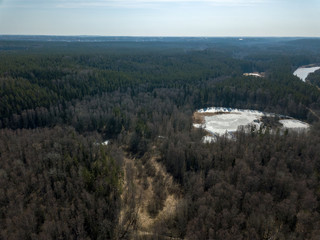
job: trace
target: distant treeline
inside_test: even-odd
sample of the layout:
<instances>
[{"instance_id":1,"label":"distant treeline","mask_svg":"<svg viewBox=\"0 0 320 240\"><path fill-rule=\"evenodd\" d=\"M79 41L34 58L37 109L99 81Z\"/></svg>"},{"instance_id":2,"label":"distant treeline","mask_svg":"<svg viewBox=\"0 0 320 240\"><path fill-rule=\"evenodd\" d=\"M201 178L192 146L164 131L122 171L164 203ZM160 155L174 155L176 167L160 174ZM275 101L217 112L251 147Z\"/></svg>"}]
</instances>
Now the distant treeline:
<instances>
[{"instance_id":1,"label":"distant treeline","mask_svg":"<svg viewBox=\"0 0 320 240\"><path fill-rule=\"evenodd\" d=\"M291 74L292 66L307 63L318 57L305 57L291 56L290 51L286 56L273 54L268 56L264 51L258 52L241 59L234 58L235 54L224 48L184 51L183 47L169 51L159 52L156 43L154 49L150 47L138 53L135 48L130 49L131 43L123 43L122 50L118 53L110 47L102 45L91 54L92 46L86 45L81 48L75 43L72 47L78 46L79 53L70 50L65 53L60 52L49 54L50 50L44 48L39 52L3 51L0 61L0 94L1 98L0 107L0 127L20 128L25 127L51 126L57 123L52 121L47 125L37 119L49 118L54 119L52 114L67 116L67 106L74 105L86 97L103 95L105 93L120 92L135 97L140 93L156 93L165 89L176 89L179 93L178 105L191 104L192 109L209 106L218 106L250 108L291 115L296 118L314 120L306 108L318 109L320 93L317 89L300 81ZM266 78L258 79L250 77L243 77L242 72L266 72ZM29 43L31 49L34 43ZM44 111L46 116L42 116Z\"/></svg>"}]
</instances>

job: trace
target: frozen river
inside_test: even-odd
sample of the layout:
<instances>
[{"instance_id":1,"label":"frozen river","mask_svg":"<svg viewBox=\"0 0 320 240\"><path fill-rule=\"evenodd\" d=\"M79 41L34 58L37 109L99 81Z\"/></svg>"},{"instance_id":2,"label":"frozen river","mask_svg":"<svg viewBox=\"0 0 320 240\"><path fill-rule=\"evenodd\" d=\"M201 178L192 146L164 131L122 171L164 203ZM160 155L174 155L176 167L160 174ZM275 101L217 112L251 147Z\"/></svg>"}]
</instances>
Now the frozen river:
<instances>
[{"instance_id":1,"label":"frozen river","mask_svg":"<svg viewBox=\"0 0 320 240\"><path fill-rule=\"evenodd\" d=\"M303 81L305 82L306 79L309 74L314 72L320 69L320 67L301 67L297 69L293 74L298 77Z\"/></svg>"}]
</instances>

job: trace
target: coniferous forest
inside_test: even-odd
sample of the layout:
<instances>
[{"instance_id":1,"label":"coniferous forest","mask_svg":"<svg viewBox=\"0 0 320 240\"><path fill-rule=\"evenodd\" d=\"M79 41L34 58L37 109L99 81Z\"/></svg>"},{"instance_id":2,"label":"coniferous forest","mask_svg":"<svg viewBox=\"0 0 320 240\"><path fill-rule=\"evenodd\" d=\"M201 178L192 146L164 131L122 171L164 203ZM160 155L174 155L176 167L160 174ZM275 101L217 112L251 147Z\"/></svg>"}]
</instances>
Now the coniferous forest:
<instances>
[{"instance_id":1,"label":"coniferous forest","mask_svg":"<svg viewBox=\"0 0 320 240\"><path fill-rule=\"evenodd\" d=\"M0 44L0 239L225 239L320 239L320 70L310 74L305 83L292 74L296 68L313 64L320 65L320 40L296 38L250 38L240 41L235 38L153 38L53 37L49 39L42 37L1 36ZM290 116L309 123L311 127L305 132L236 132L233 140L221 135L214 143L203 143L204 130L193 128L193 113L198 109L213 106L257 110ZM242 75L251 72L264 72L263 78Z\"/></svg>"}]
</instances>

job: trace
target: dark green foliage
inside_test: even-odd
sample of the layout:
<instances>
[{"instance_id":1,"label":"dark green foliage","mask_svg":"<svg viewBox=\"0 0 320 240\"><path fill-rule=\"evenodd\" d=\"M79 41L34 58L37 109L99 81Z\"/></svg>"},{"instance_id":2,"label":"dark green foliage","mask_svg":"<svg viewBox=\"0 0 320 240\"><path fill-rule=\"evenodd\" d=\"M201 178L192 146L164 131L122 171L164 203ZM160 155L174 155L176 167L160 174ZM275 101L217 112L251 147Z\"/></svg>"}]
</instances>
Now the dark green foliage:
<instances>
[{"instance_id":1,"label":"dark green foliage","mask_svg":"<svg viewBox=\"0 0 320 240\"><path fill-rule=\"evenodd\" d=\"M320 71L318 70L313 73L309 74L306 80L312 84L318 87L319 89L320 85Z\"/></svg>"},{"instance_id":2,"label":"dark green foliage","mask_svg":"<svg viewBox=\"0 0 320 240\"><path fill-rule=\"evenodd\" d=\"M148 47L141 51L139 44L124 43L113 50L112 45L95 44L91 43L84 44L69 43L70 50L63 51L56 48L60 43L43 43L46 47L34 50L32 43L25 42L26 47L31 48L29 55L18 51L0 53L0 114L0 127L20 128L24 127L31 128L39 126L51 126L65 121L67 112L66 107L86 98L116 91L136 97L141 93L153 93L155 98L159 98L156 92L171 88L179 90L174 103L178 106L192 104L193 109L212 105L230 107L251 108L285 114L304 119L308 118L308 111L305 107L317 107L320 94L318 90L300 81L292 75L292 65L299 64L305 55L291 56L291 52L284 47L281 53L274 52L266 54L264 50L237 47L233 47L233 52L247 52L246 58L236 59L230 52L230 48L223 45L200 50L194 49L186 51L182 48L191 47L186 43L182 42L180 47L170 51L162 46L165 51L159 52L160 47L156 44L148 43ZM104 130L106 134L115 136L121 131L125 117L122 112L113 112L108 121ZM266 78L242 77L242 72L261 71L266 72ZM46 116L40 120L29 111L41 111L47 111ZM86 125L79 126L79 130L95 130L102 122L97 120L92 129L86 129ZM318 61L317 55L310 54L304 62ZM129 47L126 53L122 53L125 46ZM0 42L6 46L7 42Z\"/></svg>"}]
</instances>

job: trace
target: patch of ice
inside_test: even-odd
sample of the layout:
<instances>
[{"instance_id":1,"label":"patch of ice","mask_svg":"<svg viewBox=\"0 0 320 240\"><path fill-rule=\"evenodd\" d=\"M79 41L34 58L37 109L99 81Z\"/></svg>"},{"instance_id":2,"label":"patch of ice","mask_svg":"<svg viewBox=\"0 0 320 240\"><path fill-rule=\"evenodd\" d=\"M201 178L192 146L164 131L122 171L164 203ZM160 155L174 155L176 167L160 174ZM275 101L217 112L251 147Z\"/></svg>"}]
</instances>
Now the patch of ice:
<instances>
[{"instance_id":1,"label":"patch of ice","mask_svg":"<svg viewBox=\"0 0 320 240\"><path fill-rule=\"evenodd\" d=\"M212 136L217 135L224 135L228 137L232 138L232 133L237 131L241 126L245 126L249 125L253 126L257 129L260 129L261 124L260 119L263 116L272 116L272 114L267 114L260 111L228 108L220 107L213 107L209 108L206 108L198 110L199 113L218 113L212 116L204 116L204 124L193 124L194 127L198 128L202 128L211 133ZM216 137L207 136L203 138L203 142L214 142L216 139Z\"/></svg>"},{"instance_id":2,"label":"patch of ice","mask_svg":"<svg viewBox=\"0 0 320 240\"><path fill-rule=\"evenodd\" d=\"M212 143L216 141L216 137L214 136L205 136L202 138L202 142L205 143Z\"/></svg>"},{"instance_id":3,"label":"patch of ice","mask_svg":"<svg viewBox=\"0 0 320 240\"><path fill-rule=\"evenodd\" d=\"M257 114L252 114L248 112L247 113L239 114L232 114L234 113L226 114L220 114L212 116L206 116L205 119L205 129L210 132L219 134L220 135L224 134L226 131L229 132L233 132L237 131L238 127L247 125L251 123L255 120L262 116L263 115Z\"/></svg>"},{"instance_id":4,"label":"patch of ice","mask_svg":"<svg viewBox=\"0 0 320 240\"><path fill-rule=\"evenodd\" d=\"M279 115L253 110L242 109L238 109L219 107L212 107L198 110L199 113L215 113L214 115L210 116L210 114L207 116L204 115L204 124L193 124L194 127L198 128L202 128L211 134L210 136L206 136L203 138L203 142L208 143L217 141L217 136L225 136L232 139L233 137L233 133L242 128L247 132L259 130L261 129L263 132L262 126L261 117L265 116L270 117L276 117L287 118L279 121L283 126L283 128L288 129L301 130L309 128L309 124L293 119L287 116Z\"/></svg>"},{"instance_id":5,"label":"patch of ice","mask_svg":"<svg viewBox=\"0 0 320 240\"><path fill-rule=\"evenodd\" d=\"M259 111L255 110L241 109L234 108L220 107L211 107L207 108L200 109L196 112L203 113L231 113L229 112L236 113L251 113L265 115L275 115L273 114L266 113Z\"/></svg>"},{"instance_id":6,"label":"patch of ice","mask_svg":"<svg viewBox=\"0 0 320 240\"><path fill-rule=\"evenodd\" d=\"M196 128L202 128L203 126L203 124L194 124L192 125Z\"/></svg>"},{"instance_id":7,"label":"patch of ice","mask_svg":"<svg viewBox=\"0 0 320 240\"><path fill-rule=\"evenodd\" d=\"M311 126L307 123L305 123L295 119L286 119L284 120L279 120L279 121L283 126L283 128L292 129L307 129Z\"/></svg>"},{"instance_id":8,"label":"patch of ice","mask_svg":"<svg viewBox=\"0 0 320 240\"><path fill-rule=\"evenodd\" d=\"M305 82L307 77L309 74L314 72L320 69L320 67L301 67L297 69L293 74L301 79L301 80Z\"/></svg>"},{"instance_id":9,"label":"patch of ice","mask_svg":"<svg viewBox=\"0 0 320 240\"><path fill-rule=\"evenodd\" d=\"M246 76L250 76L259 77L263 77L263 75L259 73L245 73L242 75Z\"/></svg>"}]
</instances>

